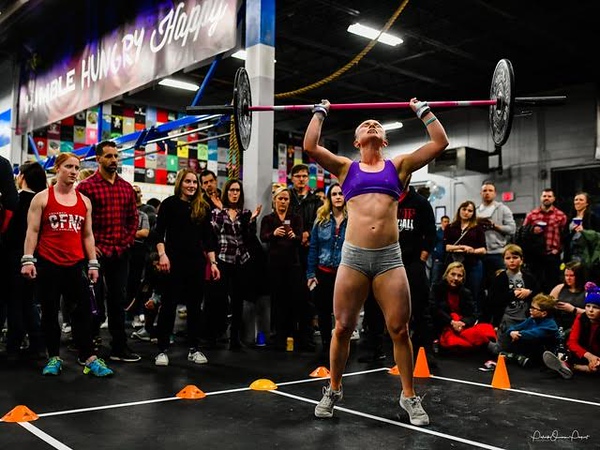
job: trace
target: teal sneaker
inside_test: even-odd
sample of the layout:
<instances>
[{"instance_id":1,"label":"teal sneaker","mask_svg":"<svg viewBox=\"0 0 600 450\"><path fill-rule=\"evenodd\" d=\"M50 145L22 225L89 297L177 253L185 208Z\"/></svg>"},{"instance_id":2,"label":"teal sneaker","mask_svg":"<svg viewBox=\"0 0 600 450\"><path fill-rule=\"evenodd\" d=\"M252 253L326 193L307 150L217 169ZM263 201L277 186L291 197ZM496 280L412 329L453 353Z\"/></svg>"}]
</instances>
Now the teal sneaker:
<instances>
[{"instance_id":1,"label":"teal sneaker","mask_svg":"<svg viewBox=\"0 0 600 450\"><path fill-rule=\"evenodd\" d=\"M91 362L86 364L83 370L83 373L86 374L90 373L97 377L106 377L110 376L114 374L113 370L107 367L104 360L97 358Z\"/></svg>"},{"instance_id":2,"label":"teal sneaker","mask_svg":"<svg viewBox=\"0 0 600 450\"><path fill-rule=\"evenodd\" d=\"M42 375L49 376L56 376L60 374L62 370L62 360L58 357L51 357L48 361L42 372Z\"/></svg>"}]
</instances>

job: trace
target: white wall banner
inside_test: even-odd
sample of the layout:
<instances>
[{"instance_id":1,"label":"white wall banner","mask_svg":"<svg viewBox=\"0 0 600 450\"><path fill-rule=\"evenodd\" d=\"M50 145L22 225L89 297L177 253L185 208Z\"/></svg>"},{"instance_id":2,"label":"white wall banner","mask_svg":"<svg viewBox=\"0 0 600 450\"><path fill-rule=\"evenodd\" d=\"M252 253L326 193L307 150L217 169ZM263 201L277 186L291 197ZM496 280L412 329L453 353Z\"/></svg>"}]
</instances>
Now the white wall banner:
<instances>
[{"instance_id":1,"label":"white wall banner","mask_svg":"<svg viewBox=\"0 0 600 450\"><path fill-rule=\"evenodd\" d=\"M18 122L19 132L23 133L31 131L171 74L186 67L232 49L236 44L236 28L237 0L185 0L180 2L167 2L157 9L139 16L131 23L125 24L103 37L100 41L87 44L81 52L56 63L47 73L35 74L20 86Z\"/></svg>"}]
</instances>

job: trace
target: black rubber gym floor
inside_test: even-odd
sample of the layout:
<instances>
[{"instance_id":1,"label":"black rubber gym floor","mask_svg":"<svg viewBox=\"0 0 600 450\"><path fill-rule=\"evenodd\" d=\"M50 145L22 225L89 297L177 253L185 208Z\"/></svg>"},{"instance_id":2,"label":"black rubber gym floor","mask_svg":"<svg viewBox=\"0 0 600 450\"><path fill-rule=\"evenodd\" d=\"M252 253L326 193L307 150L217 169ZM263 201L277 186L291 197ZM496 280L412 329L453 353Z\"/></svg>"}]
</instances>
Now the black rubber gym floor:
<instances>
[{"instance_id":1,"label":"black rubber gym floor","mask_svg":"<svg viewBox=\"0 0 600 450\"><path fill-rule=\"evenodd\" d=\"M430 367L432 377L416 379L417 390L431 419L431 425L423 428L411 426L406 415L398 405L399 377L387 373L393 362L390 357L382 363L362 364L357 362L358 348L354 345L344 380L344 397L331 420L315 419L313 409L327 380L309 376L318 367L327 365L317 353L291 353L249 348L233 352L223 348L205 351L210 363L199 366L187 361L184 345L175 345L170 354L171 366L154 367L155 345L134 341L131 348L144 357L139 363L109 363L116 373L111 379L99 379L83 375L75 355L64 350L65 369L59 377L43 377L40 373L44 361L0 362L0 416L23 404L40 416L38 420L25 423L0 423L0 449L179 449L286 449L331 448L358 449L375 448L446 449L561 449L600 448L600 384L597 377L576 376L571 380L564 380L553 372L539 368L523 368L509 364L510 391L491 388L492 373L478 370L487 357L483 354L438 356L436 368ZM205 398L194 400L180 399L175 395L187 386L195 386L206 394ZM277 384L277 389L270 391L250 390L250 384L259 379L267 379Z\"/></svg>"}]
</instances>

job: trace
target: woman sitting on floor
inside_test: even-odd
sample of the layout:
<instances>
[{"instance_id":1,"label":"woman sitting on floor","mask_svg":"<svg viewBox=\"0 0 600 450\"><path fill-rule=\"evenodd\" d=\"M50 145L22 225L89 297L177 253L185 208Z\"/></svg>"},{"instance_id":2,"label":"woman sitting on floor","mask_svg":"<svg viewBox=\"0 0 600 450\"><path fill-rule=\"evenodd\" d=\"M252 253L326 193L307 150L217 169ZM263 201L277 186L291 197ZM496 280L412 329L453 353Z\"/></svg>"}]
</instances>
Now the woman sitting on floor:
<instances>
[{"instance_id":1,"label":"woman sitting on floor","mask_svg":"<svg viewBox=\"0 0 600 450\"><path fill-rule=\"evenodd\" d=\"M461 262L454 262L449 264L444 273L441 282L435 285L432 290L434 309L434 318L437 329L440 333L439 344L441 348L453 350L465 350L474 349L486 345L492 340L496 339L496 334L491 324L483 323L478 323L476 309L471 292L464 287L465 277L465 268Z\"/></svg>"}]
</instances>

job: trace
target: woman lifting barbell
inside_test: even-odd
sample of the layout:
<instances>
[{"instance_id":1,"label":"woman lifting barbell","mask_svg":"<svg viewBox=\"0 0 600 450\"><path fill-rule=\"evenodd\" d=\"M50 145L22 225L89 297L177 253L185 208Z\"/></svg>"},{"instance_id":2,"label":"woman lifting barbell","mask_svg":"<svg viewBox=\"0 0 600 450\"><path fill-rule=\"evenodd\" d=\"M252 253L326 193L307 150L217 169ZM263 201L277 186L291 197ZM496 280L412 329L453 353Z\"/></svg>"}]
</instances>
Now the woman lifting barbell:
<instances>
[{"instance_id":1,"label":"woman lifting barbell","mask_svg":"<svg viewBox=\"0 0 600 450\"><path fill-rule=\"evenodd\" d=\"M330 103L326 100L315 106L304 139L304 148L311 157L327 170L339 178L347 202L349 222L334 291L335 329L332 338L330 352L331 377L329 385L323 388L323 397L315 409L315 416L322 418L332 417L335 403L342 398L342 375L348 358L350 337L355 328L362 305L371 289L384 314L386 325L393 343L394 359L399 369L402 387L399 405L408 412L411 424L421 426L429 424L429 418L414 390L413 381L413 348L409 337L410 297L407 279L398 242L397 212L398 200L411 174L440 155L449 144L446 132L426 103L413 98L409 106L425 124L431 140L413 152L397 156L390 160L384 158L383 150L388 144L384 129L378 121L370 119L363 122L356 128L354 146L360 150L360 161L336 155L318 144L323 122L328 113Z\"/></svg>"}]
</instances>

